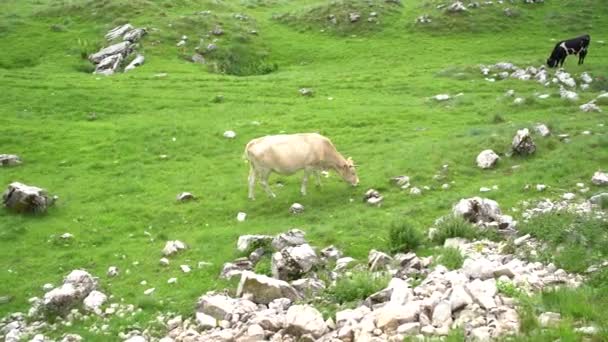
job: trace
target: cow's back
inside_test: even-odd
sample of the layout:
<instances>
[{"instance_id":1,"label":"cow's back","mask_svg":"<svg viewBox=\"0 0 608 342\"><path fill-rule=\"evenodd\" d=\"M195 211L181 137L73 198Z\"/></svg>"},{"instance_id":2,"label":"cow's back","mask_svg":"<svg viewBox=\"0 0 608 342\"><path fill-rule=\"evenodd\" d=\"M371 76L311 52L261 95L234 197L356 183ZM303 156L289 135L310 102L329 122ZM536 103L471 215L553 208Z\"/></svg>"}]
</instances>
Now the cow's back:
<instances>
[{"instance_id":1,"label":"cow's back","mask_svg":"<svg viewBox=\"0 0 608 342\"><path fill-rule=\"evenodd\" d=\"M246 151L247 159L257 167L267 168L279 173L293 173L303 168L311 166L317 166L321 163L329 147L333 148L333 146L327 138L315 133L301 133L288 135L284 134L267 136L260 138L254 139L247 144Z\"/></svg>"}]
</instances>

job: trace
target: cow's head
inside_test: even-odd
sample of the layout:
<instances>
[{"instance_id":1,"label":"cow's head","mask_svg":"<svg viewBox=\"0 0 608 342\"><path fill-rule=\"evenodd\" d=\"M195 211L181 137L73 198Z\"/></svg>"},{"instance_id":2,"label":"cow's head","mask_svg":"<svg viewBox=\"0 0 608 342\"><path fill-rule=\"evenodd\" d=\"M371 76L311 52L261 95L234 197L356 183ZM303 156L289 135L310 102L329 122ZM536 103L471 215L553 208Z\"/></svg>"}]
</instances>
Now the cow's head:
<instances>
[{"instance_id":1,"label":"cow's head","mask_svg":"<svg viewBox=\"0 0 608 342\"><path fill-rule=\"evenodd\" d=\"M556 59L551 58L547 59L547 66L550 66L548 67L553 68L557 66L558 62L558 60Z\"/></svg>"},{"instance_id":2,"label":"cow's head","mask_svg":"<svg viewBox=\"0 0 608 342\"><path fill-rule=\"evenodd\" d=\"M358 185L359 181L359 179L356 173L355 165L352 159L349 157L345 162L344 164L340 165L337 169L338 172L344 180L350 183L350 184L354 186Z\"/></svg>"}]
</instances>

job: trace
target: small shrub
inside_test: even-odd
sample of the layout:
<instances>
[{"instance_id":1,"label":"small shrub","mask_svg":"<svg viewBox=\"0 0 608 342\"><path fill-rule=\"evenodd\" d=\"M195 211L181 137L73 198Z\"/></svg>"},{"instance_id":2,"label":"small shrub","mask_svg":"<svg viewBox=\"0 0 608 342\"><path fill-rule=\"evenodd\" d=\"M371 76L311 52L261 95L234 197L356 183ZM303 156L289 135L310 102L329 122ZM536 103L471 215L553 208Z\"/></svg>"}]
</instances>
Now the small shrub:
<instances>
[{"instance_id":1,"label":"small shrub","mask_svg":"<svg viewBox=\"0 0 608 342\"><path fill-rule=\"evenodd\" d=\"M443 244L447 238L460 237L468 239L474 239L478 235L478 231L468 222L464 219L460 217L450 216L446 217L438 224L436 233L434 234L432 239L434 243Z\"/></svg>"},{"instance_id":2,"label":"small shrub","mask_svg":"<svg viewBox=\"0 0 608 342\"><path fill-rule=\"evenodd\" d=\"M334 287L327 290L327 293L331 299L340 304L363 300L372 294L381 290L387 286L390 276L383 274L373 273L365 271L355 271L349 276L345 276L338 279Z\"/></svg>"},{"instance_id":3,"label":"small shrub","mask_svg":"<svg viewBox=\"0 0 608 342\"><path fill-rule=\"evenodd\" d=\"M442 249L440 253L437 255L435 265L442 265L451 270L457 269L461 267L464 261L464 259L459 249L452 247L448 247Z\"/></svg>"},{"instance_id":4,"label":"small shrub","mask_svg":"<svg viewBox=\"0 0 608 342\"><path fill-rule=\"evenodd\" d=\"M392 253L405 252L413 250L417 248L421 243L423 239L422 233L417 229L408 223L406 222L402 222L398 223L395 223L390 227L389 232L389 239L390 249Z\"/></svg>"},{"instance_id":5,"label":"small shrub","mask_svg":"<svg viewBox=\"0 0 608 342\"><path fill-rule=\"evenodd\" d=\"M514 298L519 298L523 293L514 283L510 282L499 281L495 284L499 292L509 297Z\"/></svg>"},{"instance_id":6,"label":"small shrub","mask_svg":"<svg viewBox=\"0 0 608 342\"><path fill-rule=\"evenodd\" d=\"M503 123L506 121L503 116L502 116L499 114L495 114L492 120L492 123L496 124Z\"/></svg>"},{"instance_id":7,"label":"small shrub","mask_svg":"<svg viewBox=\"0 0 608 342\"><path fill-rule=\"evenodd\" d=\"M547 248L539 253L548 261L553 261L557 266L569 271L582 272L589 266L602 260L608 256L608 223L599 219L587 216L580 216L576 214L565 212L555 212L548 214L535 216L519 227L521 234L528 233L537 238L546 242Z\"/></svg>"},{"instance_id":8,"label":"small shrub","mask_svg":"<svg viewBox=\"0 0 608 342\"><path fill-rule=\"evenodd\" d=\"M64 25L58 24L54 24L50 26L50 30L53 32L63 32L67 31L66 27Z\"/></svg>"},{"instance_id":9,"label":"small shrub","mask_svg":"<svg viewBox=\"0 0 608 342\"><path fill-rule=\"evenodd\" d=\"M256 274L260 274L268 276L272 276L271 261L270 255L266 256L266 254L262 259L258 261L258 262L255 266L254 271Z\"/></svg>"}]
</instances>

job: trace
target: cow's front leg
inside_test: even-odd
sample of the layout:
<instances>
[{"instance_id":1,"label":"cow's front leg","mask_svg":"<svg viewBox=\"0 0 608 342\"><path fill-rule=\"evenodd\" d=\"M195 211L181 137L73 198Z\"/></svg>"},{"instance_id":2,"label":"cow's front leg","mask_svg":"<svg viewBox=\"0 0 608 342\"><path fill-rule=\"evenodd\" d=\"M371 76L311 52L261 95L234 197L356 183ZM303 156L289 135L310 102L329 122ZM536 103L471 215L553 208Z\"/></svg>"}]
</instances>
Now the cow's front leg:
<instances>
[{"instance_id":1,"label":"cow's front leg","mask_svg":"<svg viewBox=\"0 0 608 342\"><path fill-rule=\"evenodd\" d=\"M301 186L301 193L304 197L306 194L307 190L306 190L309 177L310 177L310 170L306 169L304 171L304 175Z\"/></svg>"},{"instance_id":2,"label":"cow's front leg","mask_svg":"<svg viewBox=\"0 0 608 342\"><path fill-rule=\"evenodd\" d=\"M319 187L321 187L321 181L320 172L322 171L318 170L315 170L314 174L315 176L316 181L316 185Z\"/></svg>"},{"instance_id":3,"label":"cow's front leg","mask_svg":"<svg viewBox=\"0 0 608 342\"><path fill-rule=\"evenodd\" d=\"M276 196L272 191L269 186L268 184L268 180L270 173L270 171L264 171L266 172L262 172L260 176L262 185L264 189L268 195L269 196L273 198L277 197Z\"/></svg>"}]
</instances>

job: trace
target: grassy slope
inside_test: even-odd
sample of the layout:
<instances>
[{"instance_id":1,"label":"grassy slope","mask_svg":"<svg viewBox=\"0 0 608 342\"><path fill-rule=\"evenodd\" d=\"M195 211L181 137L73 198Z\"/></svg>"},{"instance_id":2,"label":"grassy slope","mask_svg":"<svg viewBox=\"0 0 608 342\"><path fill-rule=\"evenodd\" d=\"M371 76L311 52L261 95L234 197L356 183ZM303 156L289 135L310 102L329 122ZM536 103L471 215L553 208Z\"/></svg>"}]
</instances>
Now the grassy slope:
<instances>
[{"instance_id":1,"label":"grassy slope","mask_svg":"<svg viewBox=\"0 0 608 342\"><path fill-rule=\"evenodd\" d=\"M280 65L279 72L264 76L236 77L210 74L203 68L180 60L173 38L182 35L165 25L193 12L210 8L199 2L182 0L159 15L158 7L143 6L129 21L162 29L145 38L146 65L132 73L105 78L82 73L77 39L96 43L112 25L110 19L83 17L76 12L62 17L44 15L45 1L10 1L0 4L2 63L0 70L0 152L21 154L25 165L0 171L0 185L16 180L44 187L61 197L57 206L44 217L22 217L0 209L0 294L15 296L11 303L0 306L0 314L25 309L28 297L41 295L41 284L56 283L72 268L84 268L101 277L102 286L118 298L147 306L149 316L161 302L163 309L191 314L195 298L206 290L227 285L216 279L223 262L233 259L236 237L248 233L276 233L292 227L302 227L316 246L334 243L351 255L364 260L370 248L386 248L387 225L407 217L423 230L460 198L477 194L480 186L498 185L501 190L488 194L507 210L523 199L540 196L521 190L526 183L544 183L561 190L574 189L576 182L587 182L592 173L608 164L608 141L605 114L586 114L556 97L515 107L501 96L509 88L530 99L535 92L548 92L536 83L511 80L490 84L478 76L465 80L436 76L442 69L503 61L538 65L545 59L554 43L548 39L569 37L581 32L554 19L573 11L575 1L520 7L522 15L505 30L471 33L437 28L433 33L412 26L415 17L427 10L409 1L381 32L340 38L320 31L298 32L271 19L273 14L298 9L294 2L278 2L273 6L245 7L243 2L217 9L229 13L243 12L255 17L261 38L271 49L271 59ZM246 201L246 166L241 159L244 144L253 137L281 132L317 131L332 138L338 149L360 164L361 187L352 190L333 175L304 199L299 194L298 177L272 177L285 183L275 200L267 199L259 187L256 202ZM572 142L564 145L555 138L540 141L537 155L529 159L503 158L499 169L482 172L473 166L476 154L487 147L505 153L515 130L539 121L550 123L556 132L573 134ZM608 39L608 9L591 1L584 1L594 12L573 12L587 19L584 29L594 38L585 66L577 66L572 57L565 68L572 73L586 72L607 76L608 47L594 42ZM388 177L409 174L416 186L429 185L436 189L416 198L389 186ZM192 248L174 259L168 269L157 264L166 239L181 239ZM359 201L363 192L372 186L387 196L382 208L368 208ZM182 275L178 264L211 261L213 266ZM437 93L465 94L449 104L437 104L427 98ZM175 204L175 194L189 190L201 198L195 203ZM308 208L302 216L291 217L286 210L296 200ZM450 166L447 180L437 181L431 179L444 163ZM75 240L66 246L50 236L73 232ZM109 265L118 265L123 275L111 280L104 276ZM296 89L305 86L315 88L315 98L300 98ZM483 12L476 19L490 30L494 14ZM226 140L220 135L230 128L238 133L236 140ZM248 221L238 224L235 219L237 211L248 212ZM66 32L51 32L50 25L64 23ZM147 287L157 287L153 298L142 298ZM224 94L225 103L211 103L215 94ZM456 181L449 191L440 190L441 183ZM178 285L166 285L167 278L179 277ZM580 93L583 100L591 99L598 92ZM99 120L87 121L87 113L97 112ZM166 79L153 77L158 72L168 72ZM592 130L596 135L580 136L582 130ZM495 114L507 121L494 124ZM509 166L522 165L514 172Z\"/></svg>"}]
</instances>

